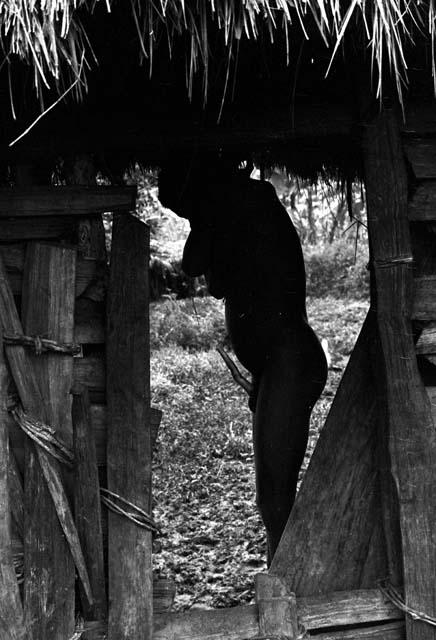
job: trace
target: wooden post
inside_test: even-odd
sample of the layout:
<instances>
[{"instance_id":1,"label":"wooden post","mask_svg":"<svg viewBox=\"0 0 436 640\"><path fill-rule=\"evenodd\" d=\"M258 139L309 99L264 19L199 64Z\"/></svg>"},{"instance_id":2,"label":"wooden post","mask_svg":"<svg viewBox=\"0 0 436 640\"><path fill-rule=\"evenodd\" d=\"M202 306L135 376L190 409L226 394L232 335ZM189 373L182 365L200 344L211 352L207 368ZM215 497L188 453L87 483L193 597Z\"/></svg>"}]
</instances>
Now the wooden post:
<instances>
[{"instance_id":1,"label":"wooden post","mask_svg":"<svg viewBox=\"0 0 436 640\"><path fill-rule=\"evenodd\" d=\"M107 472L109 489L148 512L151 501L151 457L149 367L148 284L148 227L132 216L116 216L113 227L107 325L107 393L108 413ZM152 636L152 574L151 563L152 541L151 532L139 527L125 517L109 512L109 640L150 640Z\"/></svg>"},{"instance_id":2,"label":"wooden post","mask_svg":"<svg viewBox=\"0 0 436 640\"><path fill-rule=\"evenodd\" d=\"M103 539L101 519L100 492L94 435L91 428L89 397L86 387L76 385L73 389L73 403L72 410L74 434L75 476L75 520L90 579L94 600L93 606L89 604L81 589L82 612L85 620L104 620L107 616L107 607L103 553ZM90 639L92 635L88 633L86 637Z\"/></svg>"},{"instance_id":3,"label":"wooden post","mask_svg":"<svg viewBox=\"0 0 436 640\"><path fill-rule=\"evenodd\" d=\"M295 594L289 593L283 581L278 577L266 574L258 574L256 577L256 598L258 607L259 629L259 633L261 637L271 638L275 637L282 638L289 640L294 640L298 637L297 604Z\"/></svg>"},{"instance_id":4,"label":"wooden post","mask_svg":"<svg viewBox=\"0 0 436 640\"><path fill-rule=\"evenodd\" d=\"M25 503L26 507L25 534L25 598L26 614L34 639L64 640L73 634L75 626L75 576L73 560L61 528L39 464L33 443L26 439ZM27 249L23 283L23 328L28 334L46 336L64 343L72 342L73 333L75 265L76 254L74 250L40 244L30 244ZM45 418L66 445L72 447L71 394L73 363L71 355L47 354L29 356L45 406Z\"/></svg>"},{"instance_id":5,"label":"wooden post","mask_svg":"<svg viewBox=\"0 0 436 640\"><path fill-rule=\"evenodd\" d=\"M384 110L371 126L366 127L364 133L364 160L369 228L373 252L377 292L377 317L383 354L383 362L379 372L380 382L386 389L387 415L391 468L398 494L402 540L405 596L407 606L436 618L436 509L434 497L436 489L436 435L428 399L417 368L411 323L413 296L413 276L409 229L407 217L407 179L398 127L394 114ZM406 616L407 640L436 640L436 628L421 621L414 621L411 616Z\"/></svg>"},{"instance_id":6,"label":"wooden post","mask_svg":"<svg viewBox=\"0 0 436 640\"><path fill-rule=\"evenodd\" d=\"M4 357L2 336L0 331L0 637L9 640L23 640L25 636L23 610L13 563L10 512L8 473L9 459L8 436L8 426L10 419L7 408L7 404L9 385L9 376Z\"/></svg>"}]
</instances>

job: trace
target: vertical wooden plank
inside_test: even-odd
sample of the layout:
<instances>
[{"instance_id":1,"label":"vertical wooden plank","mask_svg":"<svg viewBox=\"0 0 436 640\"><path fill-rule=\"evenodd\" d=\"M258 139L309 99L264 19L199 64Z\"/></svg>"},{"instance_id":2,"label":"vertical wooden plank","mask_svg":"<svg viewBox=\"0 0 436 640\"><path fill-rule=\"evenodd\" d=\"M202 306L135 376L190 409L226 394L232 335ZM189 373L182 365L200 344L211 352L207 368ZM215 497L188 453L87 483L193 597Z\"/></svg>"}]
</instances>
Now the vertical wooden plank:
<instances>
[{"instance_id":1,"label":"vertical wooden plank","mask_svg":"<svg viewBox=\"0 0 436 640\"><path fill-rule=\"evenodd\" d=\"M376 397L371 365L370 348L374 338L374 319L371 311L364 324L323 429L301 487L270 568L270 573L284 579L289 590L298 596L307 596L333 591L359 588L363 579L367 584L371 579L368 571L377 569L368 567L367 560L379 507L377 461ZM379 576L372 574L373 581L385 577L382 565Z\"/></svg>"},{"instance_id":2,"label":"vertical wooden plank","mask_svg":"<svg viewBox=\"0 0 436 640\"><path fill-rule=\"evenodd\" d=\"M148 227L132 216L114 216L107 326L107 340L108 464L108 488L146 511L150 510L151 494L151 463L149 365L148 286ZM150 640L152 633L152 582L151 559L152 538L150 532L139 527L124 517L109 512L109 640Z\"/></svg>"},{"instance_id":3,"label":"vertical wooden plank","mask_svg":"<svg viewBox=\"0 0 436 640\"><path fill-rule=\"evenodd\" d=\"M436 487L436 435L428 399L417 368L411 323L411 310L413 299L413 273L411 261L410 238L407 216L407 179L398 127L394 114L384 110L372 125L366 127L364 133L364 162L370 236L372 244L377 291L377 318L383 354L378 381L386 387L387 419L391 468L398 494L401 532L406 605L436 618L436 505L434 498ZM406 616L407 640L436 640L436 628Z\"/></svg>"},{"instance_id":4,"label":"vertical wooden plank","mask_svg":"<svg viewBox=\"0 0 436 640\"><path fill-rule=\"evenodd\" d=\"M91 600L92 596L85 565L71 511L61 480L59 463L41 448L36 446L37 457L53 502L54 508L71 551L79 576ZM28 353L24 347L17 345L4 346L10 370L24 410L30 417L39 420L46 420L46 405L43 399ZM5 334L22 334L23 331L2 259L0 254L0 326ZM45 521L56 522L56 517L52 520L49 512ZM31 622L36 624L37 619L30 616ZM47 554L46 561L50 559Z\"/></svg>"},{"instance_id":5,"label":"vertical wooden plank","mask_svg":"<svg viewBox=\"0 0 436 640\"><path fill-rule=\"evenodd\" d=\"M86 387L75 385L72 391L73 395L72 415L73 419L75 465L75 519L78 532L87 567L94 599L94 603L90 606L81 588L82 611L85 620L104 620L107 616L107 607L103 552L103 538L101 517L100 494L96 454L95 441L91 426L89 397ZM89 632L86 637L91 638Z\"/></svg>"},{"instance_id":6,"label":"vertical wooden plank","mask_svg":"<svg viewBox=\"0 0 436 640\"><path fill-rule=\"evenodd\" d=\"M32 443L26 440L25 504L26 508L25 533L25 602L26 616L33 639L64 640L73 634L75 626L75 575L73 559L62 531ZM29 335L43 335L62 342L72 342L73 334L75 270L76 252L70 249L40 244L31 244L27 250L23 284L23 327ZM29 356L45 406L45 418L67 445L72 446L71 400L70 391L72 383L73 364L71 356L46 353L38 356Z\"/></svg>"},{"instance_id":7,"label":"vertical wooden plank","mask_svg":"<svg viewBox=\"0 0 436 640\"><path fill-rule=\"evenodd\" d=\"M271 638L286 638L289 640L295 640L299 634L297 615L297 604L295 594L288 592L284 583L281 579L276 576L261 573L256 575L256 598L258 607L259 629L259 633L260 637Z\"/></svg>"},{"instance_id":8,"label":"vertical wooden plank","mask_svg":"<svg viewBox=\"0 0 436 640\"><path fill-rule=\"evenodd\" d=\"M9 376L4 357L2 336L0 331L0 637L9 640L23 640L25 636L23 610L13 563L9 495L8 470L9 463L8 430L9 416L7 408L9 381Z\"/></svg>"}]
</instances>

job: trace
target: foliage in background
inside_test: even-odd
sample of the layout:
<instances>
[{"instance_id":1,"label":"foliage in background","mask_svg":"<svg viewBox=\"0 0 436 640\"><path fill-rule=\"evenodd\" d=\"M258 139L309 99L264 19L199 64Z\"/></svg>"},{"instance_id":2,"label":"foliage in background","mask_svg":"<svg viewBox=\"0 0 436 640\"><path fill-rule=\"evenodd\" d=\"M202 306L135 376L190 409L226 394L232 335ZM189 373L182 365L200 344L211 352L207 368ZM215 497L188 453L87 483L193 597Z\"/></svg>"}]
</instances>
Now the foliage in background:
<instances>
[{"instance_id":1,"label":"foliage in background","mask_svg":"<svg viewBox=\"0 0 436 640\"><path fill-rule=\"evenodd\" d=\"M254 595L254 574L265 569L265 533L255 505L254 465L251 438L251 414L248 409L246 395L233 381L214 347L224 341L224 318L222 302L209 298L196 301L197 315L189 301L160 301L151 306L152 357L151 362L152 403L163 410L163 418L159 433L153 471L154 516L161 526L163 534L155 540L154 567L157 574L174 579L177 585L176 608L223 607L251 601ZM308 300L309 318L318 335L328 341L332 364L327 385L312 414L308 449L304 463L306 469L339 381L364 317L367 306L366 302L328 297Z\"/></svg>"},{"instance_id":2,"label":"foliage in background","mask_svg":"<svg viewBox=\"0 0 436 640\"><path fill-rule=\"evenodd\" d=\"M336 185L303 183L287 176L282 172L276 171L270 176L279 198L288 211L299 234L305 257L308 295L323 296L327 294L342 296L346 294L363 300L368 294L368 277L367 266L368 260L367 237L365 225L365 209L359 184L353 187L353 220L350 219L344 195ZM204 278L189 278L181 271L181 261L185 240L189 232L189 222L161 206L159 201L156 173L143 171L137 167L128 176L128 183L138 185L137 215L150 226L151 251L150 278L152 299L157 301L163 294L176 298L184 298L207 295L207 288Z\"/></svg>"}]
</instances>

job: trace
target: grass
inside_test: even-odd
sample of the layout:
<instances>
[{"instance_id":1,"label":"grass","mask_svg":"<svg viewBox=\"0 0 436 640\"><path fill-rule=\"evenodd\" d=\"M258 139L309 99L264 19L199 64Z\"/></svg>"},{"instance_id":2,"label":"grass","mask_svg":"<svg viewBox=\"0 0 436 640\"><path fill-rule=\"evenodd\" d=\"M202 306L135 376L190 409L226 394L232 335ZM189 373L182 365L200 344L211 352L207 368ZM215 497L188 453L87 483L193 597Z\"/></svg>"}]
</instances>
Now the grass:
<instances>
[{"instance_id":1,"label":"grass","mask_svg":"<svg viewBox=\"0 0 436 640\"><path fill-rule=\"evenodd\" d=\"M164 412L154 459L154 515L163 528L163 535L155 540L154 570L161 575L175 579L177 586L176 608L219 607L248 602L253 598L253 575L265 568L265 539L262 525L255 506L253 456L251 442L251 417L244 392L234 383L215 349L216 344L225 341L223 304L210 298L195 299L195 308L191 300L177 301L167 300L153 304L151 316L152 356L152 402ZM325 297L307 300L311 323L320 337L327 339L332 359L328 382L321 398L313 411L308 450L304 464L306 468L368 306L365 301Z\"/></svg>"}]
</instances>

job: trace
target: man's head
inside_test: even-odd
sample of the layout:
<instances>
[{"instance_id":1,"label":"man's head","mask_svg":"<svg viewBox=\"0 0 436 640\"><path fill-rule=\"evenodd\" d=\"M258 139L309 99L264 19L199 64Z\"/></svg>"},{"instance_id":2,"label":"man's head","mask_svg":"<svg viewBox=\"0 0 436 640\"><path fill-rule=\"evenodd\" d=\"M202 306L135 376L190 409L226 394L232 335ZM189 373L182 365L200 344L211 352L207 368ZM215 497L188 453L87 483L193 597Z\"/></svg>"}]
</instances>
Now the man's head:
<instances>
[{"instance_id":1,"label":"man's head","mask_svg":"<svg viewBox=\"0 0 436 640\"><path fill-rule=\"evenodd\" d=\"M237 162L219 157L218 155L209 153L189 157L178 156L170 159L164 163L159 174L159 198L164 207L169 208L181 217L188 218L191 222L198 223L207 215L219 197L219 193L227 185L231 184L237 174Z\"/></svg>"}]
</instances>

